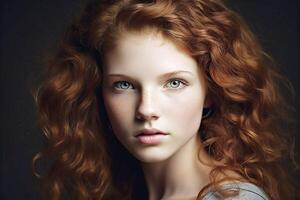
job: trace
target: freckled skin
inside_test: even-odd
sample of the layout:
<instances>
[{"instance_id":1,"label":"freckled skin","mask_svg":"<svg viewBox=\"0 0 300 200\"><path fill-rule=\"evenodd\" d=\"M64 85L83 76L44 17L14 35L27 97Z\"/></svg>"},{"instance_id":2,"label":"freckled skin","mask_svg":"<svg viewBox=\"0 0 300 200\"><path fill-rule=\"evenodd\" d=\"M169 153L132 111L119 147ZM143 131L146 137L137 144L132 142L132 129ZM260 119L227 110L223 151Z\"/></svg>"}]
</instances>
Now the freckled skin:
<instances>
[{"instance_id":1,"label":"freckled skin","mask_svg":"<svg viewBox=\"0 0 300 200\"><path fill-rule=\"evenodd\" d=\"M137 35L137 34L126 33L121 36L118 41L115 48L106 55L106 64L103 76L104 80L103 93L104 102L114 133L120 142L140 161L146 163L151 163L164 161L179 153L183 147L188 149L188 145L195 145L196 136L201 122L202 110L205 104L206 88L205 81L195 60L179 49L175 45L169 41L164 39L158 35L150 34ZM166 137L158 144L150 145L141 144L134 136L136 132L145 128L155 128L170 134ZM163 79L159 79L160 75L175 71L186 71L190 73L178 73L177 75ZM109 74L120 74L128 76L126 77L109 76ZM173 80L185 80L187 85ZM117 84L113 84L119 81L127 81Z\"/></svg>"}]
</instances>

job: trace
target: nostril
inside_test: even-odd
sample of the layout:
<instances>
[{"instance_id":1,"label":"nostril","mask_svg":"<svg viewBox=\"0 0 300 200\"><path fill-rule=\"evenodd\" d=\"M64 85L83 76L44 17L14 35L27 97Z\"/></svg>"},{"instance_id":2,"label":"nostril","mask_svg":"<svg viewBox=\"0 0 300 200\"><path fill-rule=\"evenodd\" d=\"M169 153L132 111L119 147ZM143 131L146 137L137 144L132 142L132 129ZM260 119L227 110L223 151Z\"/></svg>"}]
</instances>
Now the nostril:
<instances>
[{"instance_id":1,"label":"nostril","mask_svg":"<svg viewBox=\"0 0 300 200\"><path fill-rule=\"evenodd\" d=\"M143 120L147 121L154 120L158 119L160 117L156 114L154 113L144 114L138 113L137 112L136 117L138 120Z\"/></svg>"}]
</instances>

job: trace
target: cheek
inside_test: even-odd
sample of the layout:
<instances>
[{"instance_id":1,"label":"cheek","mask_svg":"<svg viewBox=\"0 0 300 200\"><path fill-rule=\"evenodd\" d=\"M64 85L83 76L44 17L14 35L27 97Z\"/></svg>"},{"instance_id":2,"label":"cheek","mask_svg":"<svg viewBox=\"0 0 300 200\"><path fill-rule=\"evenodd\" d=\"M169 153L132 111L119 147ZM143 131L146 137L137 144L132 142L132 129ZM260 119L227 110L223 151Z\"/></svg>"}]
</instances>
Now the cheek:
<instances>
[{"instance_id":1,"label":"cheek","mask_svg":"<svg viewBox=\"0 0 300 200\"><path fill-rule=\"evenodd\" d=\"M128 125L129 121L132 117L133 113L133 108L132 110L133 105L133 101L128 97L118 98L111 96L104 96L104 104L110 121L113 128L117 132L127 125Z\"/></svg>"},{"instance_id":2,"label":"cheek","mask_svg":"<svg viewBox=\"0 0 300 200\"><path fill-rule=\"evenodd\" d=\"M202 104L199 102L197 102L193 104L191 103L184 107L185 108L183 113L182 114L182 120L185 125L186 125L185 127L186 129L184 130L190 129L192 132L197 131L200 125L201 121L202 108Z\"/></svg>"},{"instance_id":3,"label":"cheek","mask_svg":"<svg viewBox=\"0 0 300 200\"><path fill-rule=\"evenodd\" d=\"M177 99L177 101L172 103L172 109L170 108L166 111L170 112L167 114L173 125L174 124L177 128L175 129L181 132L186 132L191 133L195 133L198 129L200 125L201 121L203 105L204 101L203 96L198 93L189 93L183 97ZM197 94L199 95L194 95Z\"/></svg>"}]
</instances>

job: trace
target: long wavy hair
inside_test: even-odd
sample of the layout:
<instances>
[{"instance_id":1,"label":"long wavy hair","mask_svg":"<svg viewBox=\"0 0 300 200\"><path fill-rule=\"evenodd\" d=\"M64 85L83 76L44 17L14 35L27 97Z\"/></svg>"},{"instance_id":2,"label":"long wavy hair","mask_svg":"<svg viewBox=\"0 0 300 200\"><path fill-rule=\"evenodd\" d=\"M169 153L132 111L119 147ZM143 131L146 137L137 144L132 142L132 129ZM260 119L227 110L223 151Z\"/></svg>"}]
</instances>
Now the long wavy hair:
<instances>
[{"instance_id":1,"label":"long wavy hair","mask_svg":"<svg viewBox=\"0 0 300 200\"><path fill-rule=\"evenodd\" d=\"M83 12L70 26L57 52L46 68L44 80L33 95L38 106L39 122L45 141L45 148L33 158L33 165L39 160L44 159L49 161L45 175L41 176L44 198L53 200L64 199L147 199L147 190L139 162L128 153L117 140L109 127L109 123L101 95L102 72L105 53L114 48L115 43L125 31L142 34L153 31L174 43L196 60L204 75L207 82L209 96L212 101L213 115L202 121L199 132L204 149L213 160L220 161L213 165L213 169L210 173L210 183L204 188L199 188L198 200L202 197L207 189L212 187L224 195L221 189L222 181L237 180L226 173L230 171L239 175L242 179L255 184L263 189L272 200L294 199L295 188L289 178L286 163L291 152L288 129L282 127L289 117L287 110L288 106L280 92L280 88L283 84L290 88L288 82L274 66L244 21L234 12L227 8L221 0L109 0L99 0L90 3ZM220 174L225 175L226 179L218 179Z\"/></svg>"}]
</instances>

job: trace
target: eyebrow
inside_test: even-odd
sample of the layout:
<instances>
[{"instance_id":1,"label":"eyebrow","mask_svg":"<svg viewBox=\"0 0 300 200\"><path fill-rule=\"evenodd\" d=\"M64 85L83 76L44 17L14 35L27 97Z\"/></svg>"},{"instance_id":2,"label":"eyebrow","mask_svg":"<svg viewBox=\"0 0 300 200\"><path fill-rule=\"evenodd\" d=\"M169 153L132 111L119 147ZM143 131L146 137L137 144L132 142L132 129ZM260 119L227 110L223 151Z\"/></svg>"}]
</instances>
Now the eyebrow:
<instances>
[{"instance_id":1,"label":"eyebrow","mask_svg":"<svg viewBox=\"0 0 300 200\"><path fill-rule=\"evenodd\" d=\"M159 76L159 79L163 79L167 78L180 74L188 74L192 76L193 76L193 73L189 71L185 71L181 70L179 71L175 71L166 73ZM122 74L108 74L108 76L112 76L123 77L130 78L129 76Z\"/></svg>"}]
</instances>

